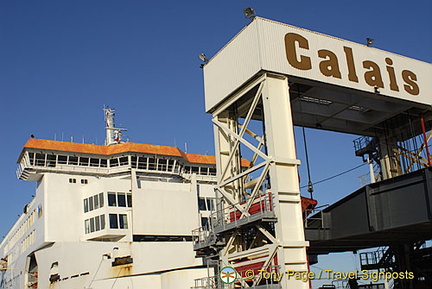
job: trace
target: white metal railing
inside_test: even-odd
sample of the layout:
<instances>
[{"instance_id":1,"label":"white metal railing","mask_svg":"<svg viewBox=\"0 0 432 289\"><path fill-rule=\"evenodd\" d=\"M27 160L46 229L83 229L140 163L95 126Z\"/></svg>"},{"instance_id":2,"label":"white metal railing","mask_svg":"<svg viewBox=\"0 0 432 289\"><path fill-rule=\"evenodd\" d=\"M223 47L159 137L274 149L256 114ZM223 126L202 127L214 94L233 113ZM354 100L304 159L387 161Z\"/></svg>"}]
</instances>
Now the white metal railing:
<instances>
[{"instance_id":1,"label":"white metal railing","mask_svg":"<svg viewBox=\"0 0 432 289\"><path fill-rule=\"evenodd\" d=\"M93 174L109 175L127 171L129 171L130 167L129 165L126 165L114 167L100 167L86 166L74 165L62 164L56 163L55 166L45 166L31 165L29 161L23 158L23 159L16 169L16 174L18 178L21 178L23 173L26 169L32 169L43 170L49 172L69 172L73 173L75 172ZM166 175L179 175L180 173L179 169L177 168L172 171L160 170L136 169L137 172L154 173L158 173ZM216 178L212 176L204 176L201 178L197 178L200 180L216 181Z\"/></svg>"},{"instance_id":2,"label":"white metal railing","mask_svg":"<svg viewBox=\"0 0 432 289\"><path fill-rule=\"evenodd\" d=\"M209 241L211 234L211 233L210 229L206 226L204 227L200 227L192 231L192 236L194 244L195 245L202 243L206 243Z\"/></svg>"},{"instance_id":3,"label":"white metal railing","mask_svg":"<svg viewBox=\"0 0 432 289\"><path fill-rule=\"evenodd\" d=\"M195 281L195 285L190 289L218 289L215 275L210 277L205 277L193 280Z\"/></svg>"}]
</instances>

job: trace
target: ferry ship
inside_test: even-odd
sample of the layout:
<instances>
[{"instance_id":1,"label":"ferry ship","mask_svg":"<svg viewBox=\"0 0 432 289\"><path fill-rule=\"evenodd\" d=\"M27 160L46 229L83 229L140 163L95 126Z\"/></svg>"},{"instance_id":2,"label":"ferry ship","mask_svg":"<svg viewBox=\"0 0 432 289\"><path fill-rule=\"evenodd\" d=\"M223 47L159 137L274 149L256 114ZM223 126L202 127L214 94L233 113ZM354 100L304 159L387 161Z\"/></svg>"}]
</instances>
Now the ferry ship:
<instances>
[{"instance_id":1,"label":"ferry ship","mask_svg":"<svg viewBox=\"0 0 432 289\"><path fill-rule=\"evenodd\" d=\"M105 108L106 136L105 145L77 143L30 138L19 155L17 175L20 180L37 182L37 186L33 200L25 206L24 211L0 244L1 270L0 288L161 288L168 289L191 288L195 279L208 275L202 258L196 258L192 241L192 230L205 224L215 203L213 187L216 181L215 156L190 154L175 147L127 142L121 142L122 129L114 128L114 110Z\"/></svg>"}]
</instances>

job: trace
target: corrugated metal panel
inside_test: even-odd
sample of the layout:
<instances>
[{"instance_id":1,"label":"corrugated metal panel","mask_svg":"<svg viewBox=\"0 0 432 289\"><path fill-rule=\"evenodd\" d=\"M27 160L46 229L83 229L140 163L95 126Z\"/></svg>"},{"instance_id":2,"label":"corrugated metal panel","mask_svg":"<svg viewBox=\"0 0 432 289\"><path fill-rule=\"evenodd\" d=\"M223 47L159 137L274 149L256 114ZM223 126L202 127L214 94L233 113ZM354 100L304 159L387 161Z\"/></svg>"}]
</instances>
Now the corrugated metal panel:
<instances>
[{"instance_id":1,"label":"corrugated metal panel","mask_svg":"<svg viewBox=\"0 0 432 289\"><path fill-rule=\"evenodd\" d=\"M261 66L259 56L258 34L256 21L254 21L238 34L217 54L216 54L204 68L205 91L206 111L208 111L222 101L227 96L247 80L258 72Z\"/></svg>"},{"instance_id":2,"label":"corrugated metal panel","mask_svg":"<svg viewBox=\"0 0 432 289\"><path fill-rule=\"evenodd\" d=\"M376 66L374 73L381 75L383 86L380 90L380 95L411 101L428 105L432 105L432 99L429 94L432 90L432 65L427 63L356 43L273 21L257 17L254 21L242 31L213 58L205 68L206 111L210 110L262 69L269 71L288 75L373 93L374 85L368 84L365 79L365 74L373 69L365 66L364 61L372 61ZM305 57L310 60L311 67L303 70L297 68L288 61L284 36L291 33L298 35L306 41L309 48L300 48L298 41L294 41L294 52L288 53L299 61L301 56ZM325 76L320 68L320 63L329 60L330 56L319 57L318 53L320 50L334 57L333 67L340 71L340 77L330 76ZM348 77L349 71L357 76L357 81L352 77ZM412 75L403 77L403 71L410 71ZM393 89L389 88L392 82Z\"/></svg>"},{"instance_id":3,"label":"corrugated metal panel","mask_svg":"<svg viewBox=\"0 0 432 289\"><path fill-rule=\"evenodd\" d=\"M432 65L428 63L406 57L364 45L284 24L264 19L258 19L259 32L262 58L262 67L266 70L342 86L374 93L374 87L366 83L364 75L371 68L364 68L363 61L373 61L379 68L379 72L382 77L384 87L380 89L380 94L401 99L432 105L432 99L429 94L432 90ZM288 62L285 41L286 33L295 33L306 39L309 45L309 49L300 48L296 42L296 58L303 56L310 58L312 68L307 70L301 70L294 67ZM320 70L319 66L322 61L326 61L327 58L320 58L317 52L321 50L328 50L336 55L341 78L325 76ZM417 84L419 88L419 95L405 91L404 85L410 85L403 79L402 70L412 71L417 77ZM347 54L344 50L344 46L351 49L356 74L359 82L348 80L348 71ZM393 68L398 91L390 89L390 74L387 67ZM391 59L392 65L386 64L386 58Z\"/></svg>"}]
</instances>

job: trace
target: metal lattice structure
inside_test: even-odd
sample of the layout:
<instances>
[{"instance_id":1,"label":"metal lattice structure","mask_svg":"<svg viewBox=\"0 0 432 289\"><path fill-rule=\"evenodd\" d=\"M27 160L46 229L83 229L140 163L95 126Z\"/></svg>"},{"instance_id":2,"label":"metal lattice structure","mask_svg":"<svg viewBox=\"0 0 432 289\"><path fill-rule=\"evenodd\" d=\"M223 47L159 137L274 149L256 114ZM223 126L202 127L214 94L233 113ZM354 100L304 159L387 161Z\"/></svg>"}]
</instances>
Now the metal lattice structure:
<instances>
[{"instance_id":1,"label":"metal lattice structure","mask_svg":"<svg viewBox=\"0 0 432 289\"><path fill-rule=\"evenodd\" d=\"M221 200L211 219L210 233L203 235L212 236L223 241L218 250L220 267L229 266L235 268L239 275L237 286L257 288L261 286L275 286L271 288L308 288L308 282L286 277L286 271L308 272L306 252L307 243L304 238L301 204L297 167L300 163L296 158L293 127L289 97L288 79L284 76L264 74L245 87L234 96L232 101L228 101L213 112L213 121L215 129L215 135L218 176L217 195ZM258 121L264 128L261 136L254 131L252 121ZM283 279L271 278L263 278L263 272L283 275ZM246 154L251 161L248 167L242 166L241 158Z\"/></svg>"}]
</instances>

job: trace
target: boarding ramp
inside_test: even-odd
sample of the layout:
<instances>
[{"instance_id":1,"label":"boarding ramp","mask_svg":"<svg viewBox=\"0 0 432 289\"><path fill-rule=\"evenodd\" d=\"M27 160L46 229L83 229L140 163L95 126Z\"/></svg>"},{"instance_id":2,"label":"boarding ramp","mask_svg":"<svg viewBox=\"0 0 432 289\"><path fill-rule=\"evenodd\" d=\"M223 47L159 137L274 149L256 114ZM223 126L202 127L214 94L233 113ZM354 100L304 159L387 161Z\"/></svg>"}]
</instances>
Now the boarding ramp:
<instances>
[{"instance_id":1,"label":"boarding ramp","mask_svg":"<svg viewBox=\"0 0 432 289\"><path fill-rule=\"evenodd\" d=\"M421 240L432 240L432 168L427 168L415 172L365 186L312 216L306 225L305 231L306 239L310 241L309 254L326 254L332 252L355 251L360 249L414 242Z\"/></svg>"}]
</instances>

